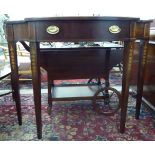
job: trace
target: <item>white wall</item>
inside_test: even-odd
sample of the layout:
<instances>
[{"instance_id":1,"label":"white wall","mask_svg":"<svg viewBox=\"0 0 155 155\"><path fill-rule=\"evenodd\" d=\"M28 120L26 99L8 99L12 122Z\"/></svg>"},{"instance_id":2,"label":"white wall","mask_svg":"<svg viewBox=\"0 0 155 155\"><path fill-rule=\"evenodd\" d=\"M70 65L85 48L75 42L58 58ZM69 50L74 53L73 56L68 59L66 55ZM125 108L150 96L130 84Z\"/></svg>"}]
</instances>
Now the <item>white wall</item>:
<instances>
[{"instance_id":1,"label":"white wall","mask_svg":"<svg viewBox=\"0 0 155 155\"><path fill-rule=\"evenodd\" d=\"M10 16L12 20L23 19L26 17L40 17L61 16L71 16L78 15L82 16L89 15L97 15L110 16L139 17L142 19L153 19L155 18L154 9L154 5L153 0L122 0L41 0L26 0L4 0L4 2L1 2L1 10L0 14L4 13L8 13Z\"/></svg>"}]
</instances>

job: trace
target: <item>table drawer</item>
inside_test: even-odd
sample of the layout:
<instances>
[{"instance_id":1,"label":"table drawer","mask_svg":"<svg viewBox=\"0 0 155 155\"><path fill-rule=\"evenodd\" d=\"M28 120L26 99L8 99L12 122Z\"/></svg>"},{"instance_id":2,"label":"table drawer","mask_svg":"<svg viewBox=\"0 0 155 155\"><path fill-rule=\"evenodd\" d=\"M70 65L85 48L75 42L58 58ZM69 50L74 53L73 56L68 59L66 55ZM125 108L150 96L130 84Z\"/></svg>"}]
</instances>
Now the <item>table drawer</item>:
<instances>
[{"instance_id":1,"label":"table drawer","mask_svg":"<svg viewBox=\"0 0 155 155\"><path fill-rule=\"evenodd\" d=\"M106 41L117 40L121 40L125 38L129 38L130 32L130 21L122 21L124 22L117 20L118 21L112 20L113 21L106 20L108 21L100 20L96 20L98 21L92 20L67 20L65 21L57 20L55 21L38 21L35 26L36 28L36 32L37 36L36 37L37 41Z\"/></svg>"}]
</instances>

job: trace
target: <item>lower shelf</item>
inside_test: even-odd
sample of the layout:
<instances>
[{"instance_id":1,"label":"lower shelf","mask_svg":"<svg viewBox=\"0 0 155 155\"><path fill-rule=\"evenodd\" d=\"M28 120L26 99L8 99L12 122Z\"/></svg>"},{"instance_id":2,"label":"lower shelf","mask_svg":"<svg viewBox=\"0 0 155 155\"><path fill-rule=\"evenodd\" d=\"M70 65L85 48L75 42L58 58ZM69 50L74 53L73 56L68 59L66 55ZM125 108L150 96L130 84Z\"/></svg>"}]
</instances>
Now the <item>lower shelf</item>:
<instances>
[{"instance_id":1,"label":"lower shelf","mask_svg":"<svg viewBox=\"0 0 155 155\"><path fill-rule=\"evenodd\" d=\"M88 100L93 99L93 97L96 92L100 87L101 89L101 86L95 85L71 85L65 86L67 85L63 86L59 85L58 86L54 86L52 89L52 96L51 100L54 101L64 101L81 100Z\"/></svg>"}]
</instances>

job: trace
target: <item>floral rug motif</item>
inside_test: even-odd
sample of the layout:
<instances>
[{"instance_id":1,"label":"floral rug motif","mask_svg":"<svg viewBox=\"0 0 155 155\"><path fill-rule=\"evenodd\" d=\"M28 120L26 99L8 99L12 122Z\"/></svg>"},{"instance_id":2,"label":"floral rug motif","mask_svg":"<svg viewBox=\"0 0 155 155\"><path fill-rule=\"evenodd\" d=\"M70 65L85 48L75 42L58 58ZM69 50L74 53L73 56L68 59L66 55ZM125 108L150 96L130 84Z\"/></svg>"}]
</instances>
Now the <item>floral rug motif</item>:
<instances>
[{"instance_id":1,"label":"floral rug motif","mask_svg":"<svg viewBox=\"0 0 155 155\"><path fill-rule=\"evenodd\" d=\"M127 115L126 125L126 129L124 134L119 133L120 119L120 110L115 115L111 116L104 116L100 114L94 112L92 108L92 101L59 102L54 102L53 105L52 114L49 116L47 113L47 93L42 93L42 104L43 138L40 140L47 141L137 141L141 140L150 141L155 141L155 125L154 120L155 116L154 112L150 111L146 106L142 105L140 119L138 120L135 119L135 100L130 94ZM0 141L37 141L36 125L35 120L35 115L33 99L32 90L32 82L28 83L24 83L20 85L21 93L21 98L23 121L23 125L19 127L17 120L15 104L12 99L11 94L0 98ZM111 83L115 85L121 85L121 77L116 75L110 77ZM86 82L88 80L82 81L76 81L57 81L57 83ZM47 82L42 83L42 87L45 91L47 88ZM9 85L5 86L2 82L1 88L9 88Z\"/></svg>"},{"instance_id":2,"label":"floral rug motif","mask_svg":"<svg viewBox=\"0 0 155 155\"><path fill-rule=\"evenodd\" d=\"M46 110L47 106L46 103L42 105L43 134L42 140L47 141L72 141L70 140L79 141L119 141L126 140L131 141L144 140L155 141L155 129L154 124L153 115L144 105L142 108L140 119L136 120L134 116L135 114L135 105L132 104L128 106L128 112L126 124L126 130L124 134L119 133L119 129L120 111L113 116L104 116L93 111L91 101L78 101L74 102L68 102L70 103L62 102L54 102L51 116L48 115ZM0 141L7 141L18 140L25 141L29 140L33 141L39 140L37 139L35 119L34 105L22 105L23 121L23 125L21 126L18 125L15 106L13 105L0 105Z\"/></svg>"}]
</instances>

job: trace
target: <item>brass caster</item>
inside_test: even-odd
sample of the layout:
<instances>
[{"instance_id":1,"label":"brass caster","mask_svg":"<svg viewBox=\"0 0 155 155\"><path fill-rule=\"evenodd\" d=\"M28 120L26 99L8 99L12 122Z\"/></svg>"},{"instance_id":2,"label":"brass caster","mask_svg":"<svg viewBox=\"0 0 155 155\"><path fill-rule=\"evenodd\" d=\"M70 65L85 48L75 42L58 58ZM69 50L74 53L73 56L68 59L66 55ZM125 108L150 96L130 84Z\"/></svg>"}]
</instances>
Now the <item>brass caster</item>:
<instances>
[{"instance_id":1,"label":"brass caster","mask_svg":"<svg viewBox=\"0 0 155 155\"><path fill-rule=\"evenodd\" d=\"M95 94L93 98L93 107L95 111L101 114L106 115L112 115L117 112L120 108L121 95L120 92L115 89L111 87L105 87L100 89L95 93Z\"/></svg>"}]
</instances>

